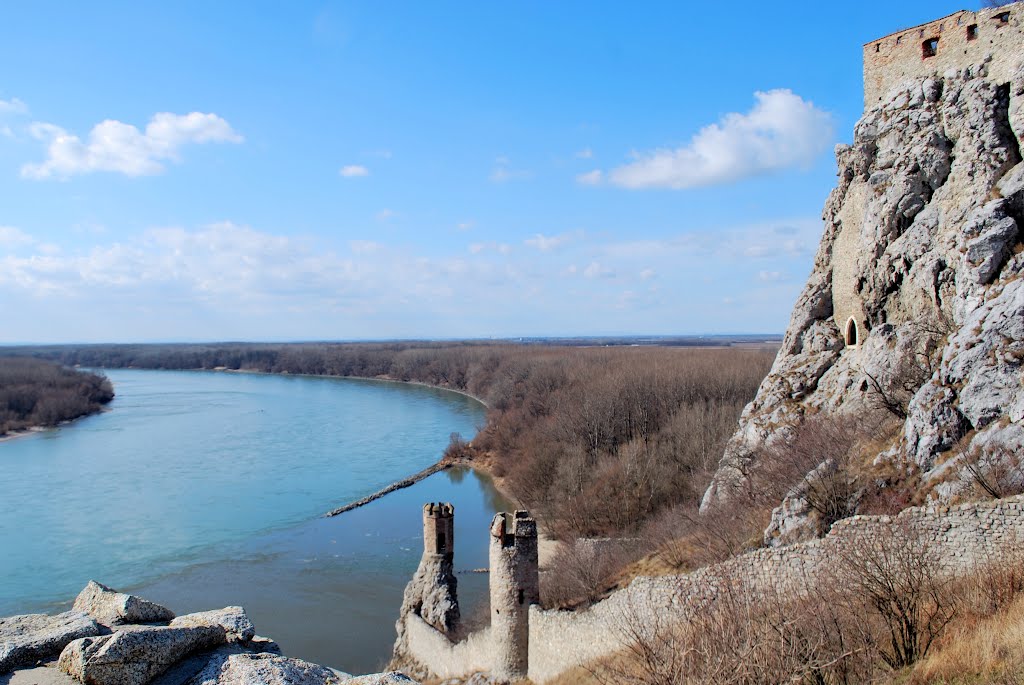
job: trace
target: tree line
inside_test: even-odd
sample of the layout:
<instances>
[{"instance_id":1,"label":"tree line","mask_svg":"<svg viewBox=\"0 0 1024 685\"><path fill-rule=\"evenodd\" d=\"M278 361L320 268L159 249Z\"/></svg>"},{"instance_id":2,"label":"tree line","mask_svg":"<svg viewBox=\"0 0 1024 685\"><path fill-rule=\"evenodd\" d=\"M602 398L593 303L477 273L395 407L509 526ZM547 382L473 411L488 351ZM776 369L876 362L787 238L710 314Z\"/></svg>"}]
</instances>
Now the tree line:
<instances>
[{"instance_id":1,"label":"tree line","mask_svg":"<svg viewBox=\"0 0 1024 685\"><path fill-rule=\"evenodd\" d=\"M41 359L16 357L0 357L0 435L32 427L54 426L62 422L97 412L114 398L113 388L107 377L64 367L57 363Z\"/></svg>"}]
</instances>

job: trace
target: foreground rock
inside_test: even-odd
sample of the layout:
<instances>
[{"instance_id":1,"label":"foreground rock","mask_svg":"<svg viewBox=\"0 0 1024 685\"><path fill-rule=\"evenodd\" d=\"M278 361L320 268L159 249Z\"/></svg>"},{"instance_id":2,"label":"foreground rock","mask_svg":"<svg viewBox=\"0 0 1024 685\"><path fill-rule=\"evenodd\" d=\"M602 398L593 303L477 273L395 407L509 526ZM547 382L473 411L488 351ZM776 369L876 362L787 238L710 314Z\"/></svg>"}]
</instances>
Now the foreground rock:
<instances>
[{"instance_id":1,"label":"foreground rock","mask_svg":"<svg viewBox=\"0 0 1024 685\"><path fill-rule=\"evenodd\" d=\"M167 608L136 596L120 592L91 580L77 597L74 603L74 610L86 613L103 625L114 626L129 624L164 623L175 618L175 614Z\"/></svg>"},{"instance_id":2,"label":"foreground rock","mask_svg":"<svg viewBox=\"0 0 1024 685\"><path fill-rule=\"evenodd\" d=\"M79 611L71 611L52 616L37 614L23 615L0 619L0 675L16 668L35 665L38 661L54 657L70 643L76 639L98 635L101 629L91 617Z\"/></svg>"},{"instance_id":3,"label":"foreground rock","mask_svg":"<svg viewBox=\"0 0 1024 685\"><path fill-rule=\"evenodd\" d=\"M190 681L190 685L252 685L258 683L262 685L336 685L350 680L351 676L314 664L298 659L269 654L236 654L212 659L202 671Z\"/></svg>"},{"instance_id":4,"label":"foreground rock","mask_svg":"<svg viewBox=\"0 0 1024 685\"><path fill-rule=\"evenodd\" d=\"M220 626L204 626L176 628L157 626L117 632L112 635L84 638L70 643L61 654L58 665L61 670L88 685L144 685L193 652L208 649L227 642L225 630Z\"/></svg>"},{"instance_id":5,"label":"foreground rock","mask_svg":"<svg viewBox=\"0 0 1024 685\"><path fill-rule=\"evenodd\" d=\"M241 606L230 606L223 609L194 613L175 618L169 624L171 628L186 627L219 626L225 631L227 641L246 643L253 639L255 632L254 626Z\"/></svg>"},{"instance_id":6,"label":"foreground rock","mask_svg":"<svg viewBox=\"0 0 1024 685\"><path fill-rule=\"evenodd\" d=\"M75 601L76 610L53 616L38 614L0 618L0 685L401 685L414 682L401 673L393 672L356 677L324 666L282 656L275 641L255 635L255 628L242 607L233 606L176 617L170 610L146 600L90 581ZM170 625L151 625L169 621Z\"/></svg>"}]
</instances>

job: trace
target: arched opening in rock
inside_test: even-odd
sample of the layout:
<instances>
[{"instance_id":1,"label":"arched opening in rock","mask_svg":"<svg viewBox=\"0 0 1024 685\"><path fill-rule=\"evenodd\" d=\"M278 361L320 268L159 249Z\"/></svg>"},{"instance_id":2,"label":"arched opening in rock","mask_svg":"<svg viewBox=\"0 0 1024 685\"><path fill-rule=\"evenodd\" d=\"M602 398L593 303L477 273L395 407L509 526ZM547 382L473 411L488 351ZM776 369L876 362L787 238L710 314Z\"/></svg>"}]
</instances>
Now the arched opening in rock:
<instances>
[{"instance_id":1,"label":"arched opening in rock","mask_svg":"<svg viewBox=\"0 0 1024 685\"><path fill-rule=\"evenodd\" d=\"M845 329L845 341L847 346L856 346L858 343L858 331L857 324L854 318L852 316L847 322Z\"/></svg>"}]
</instances>

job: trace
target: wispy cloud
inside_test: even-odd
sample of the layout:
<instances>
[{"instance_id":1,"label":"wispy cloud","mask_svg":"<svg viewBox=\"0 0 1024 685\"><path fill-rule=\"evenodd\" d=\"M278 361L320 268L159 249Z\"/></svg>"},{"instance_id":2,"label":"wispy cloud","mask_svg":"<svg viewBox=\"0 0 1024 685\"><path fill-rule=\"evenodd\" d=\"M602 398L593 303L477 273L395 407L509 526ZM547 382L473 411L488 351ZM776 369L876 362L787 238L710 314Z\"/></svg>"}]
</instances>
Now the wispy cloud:
<instances>
[{"instance_id":1,"label":"wispy cloud","mask_svg":"<svg viewBox=\"0 0 1024 685\"><path fill-rule=\"evenodd\" d=\"M15 227L7 226L0 226L0 248L8 248L33 244L35 241L30 235Z\"/></svg>"},{"instance_id":2,"label":"wispy cloud","mask_svg":"<svg viewBox=\"0 0 1024 685\"><path fill-rule=\"evenodd\" d=\"M755 106L745 114L731 113L700 131L683 147L638 154L636 161L613 169L604 174L597 170L576 177L580 183L594 184L606 181L614 185L627 188L667 188L680 189L723 184L792 167L809 165L834 142L833 116L787 89L778 89L765 92L755 92Z\"/></svg>"},{"instance_id":3,"label":"wispy cloud","mask_svg":"<svg viewBox=\"0 0 1024 685\"><path fill-rule=\"evenodd\" d=\"M28 107L24 102L17 98L13 98L9 100L0 99L0 115L19 114L28 114Z\"/></svg>"},{"instance_id":4,"label":"wispy cloud","mask_svg":"<svg viewBox=\"0 0 1024 685\"><path fill-rule=\"evenodd\" d=\"M525 240L523 244L543 252L551 251L566 245L573 240L582 237L583 231L577 231L550 236L546 236L539 233Z\"/></svg>"},{"instance_id":5,"label":"wispy cloud","mask_svg":"<svg viewBox=\"0 0 1024 685\"><path fill-rule=\"evenodd\" d=\"M575 155L576 158L581 159L589 160L593 158L594 154L591 148L588 147L578 151Z\"/></svg>"},{"instance_id":6,"label":"wispy cloud","mask_svg":"<svg viewBox=\"0 0 1024 685\"><path fill-rule=\"evenodd\" d=\"M120 173L130 176L152 175L162 173L165 161L179 161L181 148L189 144L222 143L239 143L244 140L223 118L211 113L192 112L184 115L161 113L154 115L143 132L133 125L114 120L106 120L93 127L86 141L56 125L44 122L34 122L29 131L35 138L47 143L47 159L41 163L27 164L20 169L22 177L34 179L65 178L75 175L103 171Z\"/></svg>"},{"instance_id":7,"label":"wispy cloud","mask_svg":"<svg viewBox=\"0 0 1024 685\"><path fill-rule=\"evenodd\" d=\"M503 183L516 180L525 180L532 177L532 172L522 169L516 169L511 166L511 162L509 158L505 156L500 156L496 158L494 166L490 175L490 181L497 183Z\"/></svg>"},{"instance_id":8,"label":"wispy cloud","mask_svg":"<svg viewBox=\"0 0 1024 685\"><path fill-rule=\"evenodd\" d=\"M348 178L364 177L369 175L370 173L366 166L358 165L345 165L339 170L339 174L343 177Z\"/></svg>"}]
</instances>

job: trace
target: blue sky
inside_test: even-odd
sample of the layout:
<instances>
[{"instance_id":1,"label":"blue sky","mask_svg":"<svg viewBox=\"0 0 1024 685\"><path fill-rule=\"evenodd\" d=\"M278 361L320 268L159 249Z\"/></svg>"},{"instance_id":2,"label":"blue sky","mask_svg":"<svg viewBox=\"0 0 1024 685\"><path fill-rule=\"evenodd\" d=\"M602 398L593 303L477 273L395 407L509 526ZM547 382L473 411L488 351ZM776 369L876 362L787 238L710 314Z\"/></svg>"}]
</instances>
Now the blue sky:
<instances>
[{"instance_id":1,"label":"blue sky","mask_svg":"<svg viewBox=\"0 0 1024 685\"><path fill-rule=\"evenodd\" d=\"M300 2L56 3L43 1L6 6L0 34L0 342L355 339L547 335L781 332L812 263L820 233L820 210L835 180L834 143L849 141L862 108L861 45L871 39L970 6L943 2L761 4L656 2Z\"/></svg>"}]
</instances>

